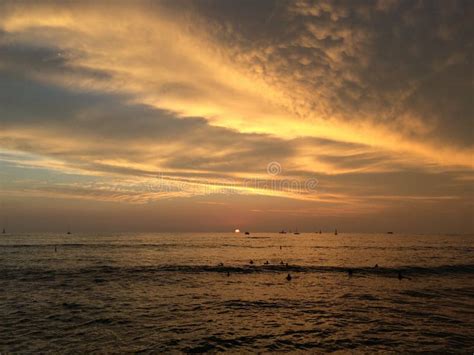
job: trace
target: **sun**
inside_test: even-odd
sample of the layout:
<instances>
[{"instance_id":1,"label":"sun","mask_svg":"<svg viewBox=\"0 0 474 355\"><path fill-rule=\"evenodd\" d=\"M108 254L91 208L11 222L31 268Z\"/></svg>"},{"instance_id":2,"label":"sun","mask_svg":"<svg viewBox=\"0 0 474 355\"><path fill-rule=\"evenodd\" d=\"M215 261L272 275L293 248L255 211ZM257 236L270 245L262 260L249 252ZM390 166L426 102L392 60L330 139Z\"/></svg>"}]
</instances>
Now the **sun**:
<instances>
[{"instance_id":1,"label":"sun","mask_svg":"<svg viewBox=\"0 0 474 355\"><path fill-rule=\"evenodd\" d=\"M234 233L235 232L236 233L240 233L240 229L235 229Z\"/></svg>"}]
</instances>

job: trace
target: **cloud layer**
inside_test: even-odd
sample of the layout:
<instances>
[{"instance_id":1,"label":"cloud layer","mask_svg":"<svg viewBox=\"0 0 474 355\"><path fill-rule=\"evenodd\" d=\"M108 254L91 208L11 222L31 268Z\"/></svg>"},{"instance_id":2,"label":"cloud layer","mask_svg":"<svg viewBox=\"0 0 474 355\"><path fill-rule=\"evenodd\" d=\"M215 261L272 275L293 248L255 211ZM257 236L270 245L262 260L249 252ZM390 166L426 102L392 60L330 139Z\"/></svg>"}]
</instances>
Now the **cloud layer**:
<instances>
[{"instance_id":1,"label":"cloud layer","mask_svg":"<svg viewBox=\"0 0 474 355\"><path fill-rule=\"evenodd\" d=\"M0 7L0 93L2 193L6 205L34 197L140 204L150 204L150 210L163 211L157 201L184 199L205 209L222 202L219 195L250 196L251 202L237 196L250 211L258 199L279 199L282 208L255 209L269 217L258 228L274 227L270 216L293 209L303 216L319 215L328 218L349 218L377 213L393 216L409 207L442 213L448 204L457 203L463 217L472 213L472 29L473 7L470 1L368 1L364 2L242 1L164 2L114 2L106 6L83 2L64 3L4 2ZM450 216L453 228L472 230L469 220ZM276 176L268 175L267 164L278 161L283 170Z\"/></svg>"}]
</instances>

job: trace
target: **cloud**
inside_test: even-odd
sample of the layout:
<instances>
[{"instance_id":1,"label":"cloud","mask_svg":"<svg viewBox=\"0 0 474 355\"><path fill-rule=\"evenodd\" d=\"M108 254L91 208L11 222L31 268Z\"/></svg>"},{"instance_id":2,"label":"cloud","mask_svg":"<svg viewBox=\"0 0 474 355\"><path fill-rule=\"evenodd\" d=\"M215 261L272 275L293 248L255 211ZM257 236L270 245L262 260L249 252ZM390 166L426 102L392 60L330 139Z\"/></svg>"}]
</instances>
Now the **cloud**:
<instances>
[{"instance_id":1,"label":"cloud","mask_svg":"<svg viewBox=\"0 0 474 355\"><path fill-rule=\"evenodd\" d=\"M292 121L312 122L313 128L304 127L305 134L323 136L366 144L424 161L428 160L443 165L458 164L472 168L472 145L469 139L470 118L473 113L468 97L473 88L469 75L462 77L462 73L472 72L472 60L468 48L472 47L472 40L469 36L469 17L473 7L467 2L450 2L450 6L442 2L377 2L374 7L368 2L319 2L295 1L279 7L276 15L272 13L277 25L273 27L261 20L266 14L257 12L246 21L254 21L244 26L255 30L241 33L238 27L239 20L228 15L233 9L225 4L217 7L223 15L211 18L217 33L223 28L234 29L223 33L220 43L257 79L262 79L280 91L287 100L282 101L295 116ZM452 35L450 41L441 38L428 28L447 28ZM414 16L417 22L407 21ZM437 147L443 143L442 151Z\"/></svg>"},{"instance_id":2,"label":"cloud","mask_svg":"<svg viewBox=\"0 0 474 355\"><path fill-rule=\"evenodd\" d=\"M318 203L329 213L387 209L400 199L439 201L449 198L467 199L472 171L472 79L472 40L469 34L472 6L470 2L392 1L360 2L330 1L297 1L222 2L115 2L106 6L87 2L5 2L0 5L0 133L5 194L28 194L143 203L171 198L215 195L223 191L243 195L263 196ZM288 179L304 186L306 180L318 178L317 191L296 191L292 188L268 189L269 181ZM265 168L269 162L279 162L283 168L282 174L270 180ZM149 191L159 176L163 181L163 189Z\"/></svg>"},{"instance_id":3,"label":"cloud","mask_svg":"<svg viewBox=\"0 0 474 355\"><path fill-rule=\"evenodd\" d=\"M437 164L471 166L471 147L450 138L442 151L435 146L446 138L441 121L447 122L458 106L451 104L440 119L407 102L427 79L455 65L461 65L461 70L472 67L470 59L457 53L465 51L463 41L471 41L463 35L468 24L462 15L471 8L463 3L449 12L428 3L395 5L382 3L372 7L366 2L351 7L346 3L321 2L317 4L299 1L281 5L265 2L256 7L245 3L239 5L240 11L254 14L241 24L234 5L227 3L177 4L166 2L149 5L140 2L135 5L116 4L106 11L101 7L88 4L6 4L2 24L8 41L54 45L65 61L61 67L73 68L66 74L37 74L38 79L78 89L126 93L136 102L171 111L183 117L203 117L213 124L246 132L266 133L287 138L308 135L355 142L412 156L413 160L429 160ZM439 25L461 35L458 41L447 42L427 31L428 25ZM450 126L458 132L463 132L472 106L453 98L463 109L457 109L459 124ZM414 29L409 18L415 12L421 25ZM419 125L407 125L406 115ZM463 91L472 85L466 77ZM421 48L411 49L419 43ZM81 12L80 18L72 15ZM265 21L271 13L271 21Z\"/></svg>"}]
</instances>

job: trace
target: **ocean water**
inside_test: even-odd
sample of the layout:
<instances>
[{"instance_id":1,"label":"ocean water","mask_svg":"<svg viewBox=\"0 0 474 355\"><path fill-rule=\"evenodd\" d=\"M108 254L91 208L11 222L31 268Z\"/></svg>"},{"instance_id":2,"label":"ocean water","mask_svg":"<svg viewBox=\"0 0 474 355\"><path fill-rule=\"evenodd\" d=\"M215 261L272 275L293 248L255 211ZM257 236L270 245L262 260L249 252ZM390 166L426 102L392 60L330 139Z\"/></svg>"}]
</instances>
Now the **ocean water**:
<instances>
[{"instance_id":1,"label":"ocean water","mask_svg":"<svg viewBox=\"0 0 474 355\"><path fill-rule=\"evenodd\" d=\"M0 235L0 352L206 352L341 351L369 352L380 351L412 352L416 351L473 353L474 348L474 237L457 235L316 234L304 233L299 235L263 233L247 235L231 233L162 234L46 234ZM405 277L399 281L398 271Z\"/></svg>"}]
</instances>

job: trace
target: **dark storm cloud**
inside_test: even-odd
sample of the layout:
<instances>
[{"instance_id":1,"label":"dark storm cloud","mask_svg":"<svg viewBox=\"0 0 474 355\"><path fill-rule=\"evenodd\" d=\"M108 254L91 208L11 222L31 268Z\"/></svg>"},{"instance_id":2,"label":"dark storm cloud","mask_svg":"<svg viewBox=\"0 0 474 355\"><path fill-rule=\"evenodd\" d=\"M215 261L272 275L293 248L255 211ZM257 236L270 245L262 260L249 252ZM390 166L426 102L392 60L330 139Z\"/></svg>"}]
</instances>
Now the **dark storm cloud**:
<instances>
[{"instance_id":1,"label":"dark storm cloud","mask_svg":"<svg viewBox=\"0 0 474 355\"><path fill-rule=\"evenodd\" d=\"M472 39L473 35L472 23L474 4L470 1L301 1L261 2L256 6L246 2L220 1L194 2L194 7L214 25L215 35L239 59L249 61L251 70L258 68L269 81L297 88L294 103L296 112L315 111L328 118L334 116L344 120L367 120L396 129L415 139L427 138L464 147L472 147L473 87Z\"/></svg>"}]
</instances>

